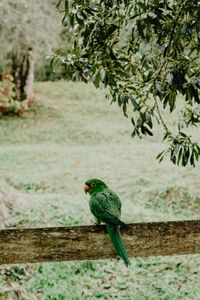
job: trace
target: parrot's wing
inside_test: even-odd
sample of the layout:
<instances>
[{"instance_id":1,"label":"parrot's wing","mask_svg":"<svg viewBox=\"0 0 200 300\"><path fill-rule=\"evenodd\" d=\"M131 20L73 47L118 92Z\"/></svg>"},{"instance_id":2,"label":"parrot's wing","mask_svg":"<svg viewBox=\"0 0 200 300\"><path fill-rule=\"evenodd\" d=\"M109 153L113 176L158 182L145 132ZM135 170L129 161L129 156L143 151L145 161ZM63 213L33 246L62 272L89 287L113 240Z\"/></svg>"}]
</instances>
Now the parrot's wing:
<instances>
[{"instance_id":1,"label":"parrot's wing","mask_svg":"<svg viewBox=\"0 0 200 300\"><path fill-rule=\"evenodd\" d=\"M116 194L109 190L105 190L105 191L97 193L96 195L92 197L90 205L91 212L95 215L95 217L101 220L106 223L117 225L120 225L125 224L120 220L121 210L121 203L119 198Z\"/></svg>"}]
</instances>

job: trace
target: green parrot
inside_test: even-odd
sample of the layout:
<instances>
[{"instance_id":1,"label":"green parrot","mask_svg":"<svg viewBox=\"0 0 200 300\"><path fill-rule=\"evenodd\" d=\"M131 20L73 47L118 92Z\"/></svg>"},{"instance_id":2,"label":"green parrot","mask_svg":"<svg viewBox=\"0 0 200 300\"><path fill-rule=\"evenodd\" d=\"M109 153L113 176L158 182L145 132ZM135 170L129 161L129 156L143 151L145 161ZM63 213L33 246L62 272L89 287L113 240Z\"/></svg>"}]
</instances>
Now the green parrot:
<instances>
[{"instance_id":1,"label":"green parrot","mask_svg":"<svg viewBox=\"0 0 200 300\"><path fill-rule=\"evenodd\" d=\"M130 261L123 243L119 230L120 225L126 225L120 220L121 214L121 202L118 196L112 191L109 188L104 182L98 179L88 179L85 183L84 191L90 194L89 206L92 213L95 216L97 225L100 225L101 222L105 222L107 230L109 234L110 238L117 253L122 259L127 267L130 265Z\"/></svg>"}]
</instances>

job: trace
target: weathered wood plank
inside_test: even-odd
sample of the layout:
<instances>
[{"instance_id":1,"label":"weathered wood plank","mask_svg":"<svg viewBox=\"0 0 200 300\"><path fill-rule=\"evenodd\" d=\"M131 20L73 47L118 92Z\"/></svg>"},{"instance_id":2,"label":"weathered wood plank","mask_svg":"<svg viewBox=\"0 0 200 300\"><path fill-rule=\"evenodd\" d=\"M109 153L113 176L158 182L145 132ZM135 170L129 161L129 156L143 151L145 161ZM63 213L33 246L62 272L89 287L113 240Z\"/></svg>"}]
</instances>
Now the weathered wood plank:
<instances>
[{"instance_id":1,"label":"weathered wood plank","mask_svg":"<svg viewBox=\"0 0 200 300\"><path fill-rule=\"evenodd\" d=\"M0 231L0 264L29 263L51 261L67 261L78 260L103 259L116 257L116 255L104 226L79 226L75 227L65 227L22 229L9 229ZM139 257L150 256L181 254L191 254L200 253L200 220L195 220L191 221L182 221L151 223L140 223L130 224L125 228L121 229L123 239L130 257L141 256Z\"/></svg>"}]
</instances>

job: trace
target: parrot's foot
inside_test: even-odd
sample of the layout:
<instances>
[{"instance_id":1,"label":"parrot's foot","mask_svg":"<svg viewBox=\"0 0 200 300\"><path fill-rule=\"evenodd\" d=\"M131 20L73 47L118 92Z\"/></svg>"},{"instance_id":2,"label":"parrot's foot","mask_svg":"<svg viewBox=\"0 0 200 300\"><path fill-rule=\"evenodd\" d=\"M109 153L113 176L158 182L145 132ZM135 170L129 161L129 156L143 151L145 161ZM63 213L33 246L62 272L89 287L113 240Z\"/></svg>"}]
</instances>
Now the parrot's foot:
<instances>
[{"instance_id":1,"label":"parrot's foot","mask_svg":"<svg viewBox=\"0 0 200 300\"><path fill-rule=\"evenodd\" d=\"M119 226L122 228L127 228L129 226L127 224L121 221Z\"/></svg>"},{"instance_id":2,"label":"parrot's foot","mask_svg":"<svg viewBox=\"0 0 200 300\"><path fill-rule=\"evenodd\" d=\"M95 219L95 224L96 226L100 226L101 222L101 220L97 219Z\"/></svg>"},{"instance_id":3,"label":"parrot's foot","mask_svg":"<svg viewBox=\"0 0 200 300\"><path fill-rule=\"evenodd\" d=\"M94 225L98 227L99 225L100 227L101 222L94 222Z\"/></svg>"},{"instance_id":4,"label":"parrot's foot","mask_svg":"<svg viewBox=\"0 0 200 300\"><path fill-rule=\"evenodd\" d=\"M93 221L92 224L93 225L98 227L99 225L100 227L100 223L95 221Z\"/></svg>"}]
</instances>

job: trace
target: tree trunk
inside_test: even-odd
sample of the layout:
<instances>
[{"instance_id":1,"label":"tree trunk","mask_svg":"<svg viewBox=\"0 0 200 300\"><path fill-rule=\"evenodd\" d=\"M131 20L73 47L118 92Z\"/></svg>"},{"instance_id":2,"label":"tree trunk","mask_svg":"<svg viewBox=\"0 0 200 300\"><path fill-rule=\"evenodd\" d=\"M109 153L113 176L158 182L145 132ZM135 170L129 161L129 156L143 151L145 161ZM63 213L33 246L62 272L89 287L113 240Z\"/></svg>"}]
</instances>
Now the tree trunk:
<instances>
[{"instance_id":1,"label":"tree trunk","mask_svg":"<svg viewBox=\"0 0 200 300\"><path fill-rule=\"evenodd\" d=\"M31 100L33 97L33 91L34 75L35 59L35 55L33 50L31 49L29 49L27 60L27 68L28 68L27 72L27 76L24 91L25 89L26 98L27 100Z\"/></svg>"},{"instance_id":2,"label":"tree trunk","mask_svg":"<svg viewBox=\"0 0 200 300\"><path fill-rule=\"evenodd\" d=\"M33 96L33 89L34 75L34 71L35 59L34 52L30 47L26 54L17 53L13 53L12 58L12 75L14 80L15 88L15 99L17 100L21 100L21 101L26 99L30 100Z\"/></svg>"}]
</instances>

